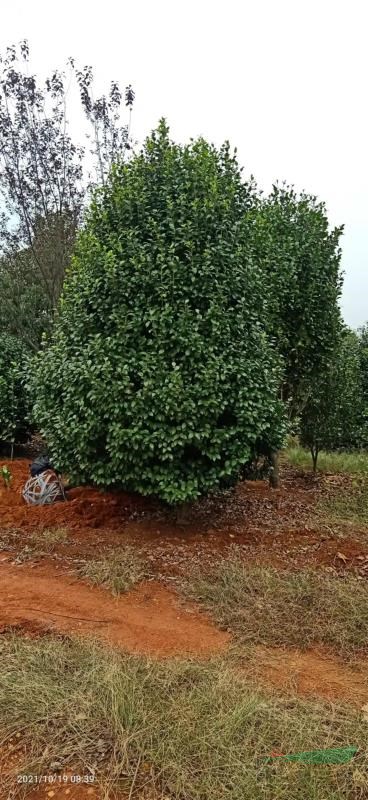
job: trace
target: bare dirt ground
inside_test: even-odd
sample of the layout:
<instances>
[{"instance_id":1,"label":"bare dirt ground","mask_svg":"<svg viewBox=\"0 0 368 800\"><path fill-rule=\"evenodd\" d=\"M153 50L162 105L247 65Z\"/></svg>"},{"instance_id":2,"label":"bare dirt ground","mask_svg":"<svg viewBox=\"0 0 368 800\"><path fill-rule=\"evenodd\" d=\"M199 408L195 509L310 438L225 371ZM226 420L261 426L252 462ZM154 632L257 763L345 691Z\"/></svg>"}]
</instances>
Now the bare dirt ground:
<instances>
[{"instance_id":1,"label":"bare dirt ground","mask_svg":"<svg viewBox=\"0 0 368 800\"><path fill-rule=\"evenodd\" d=\"M143 582L128 594L115 598L107 591L98 587L90 587L80 580L64 575L51 564L38 565L33 569L25 564L16 565L2 561L0 565L0 608L1 630L16 626L31 633L56 631L63 634L92 634L128 651L165 657L183 654L208 655L224 648L230 638L228 634L220 631L192 606L180 607L175 594L156 582Z\"/></svg>"},{"instance_id":2,"label":"bare dirt ground","mask_svg":"<svg viewBox=\"0 0 368 800\"><path fill-rule=\"evenodd\" d=\"M27 507L21 496L21 490L28 476L29 460L19 459L13 462L3 461L12 471L11 487L0 486L0 633L15 627L30 636L53 632L64 635L77 633L96 636L126 650L162 657L188 655L202 657L227 650L231 643L230 634L217 629L205 615L177 595L176 588L182 576L195 567L211 568L220 557L234 552L246 561L295 570L308 566L341 575L350 570L364 580L368 575L368 538L350 527L347 536L337 527L321 520L315 512L316 504L323 493L338 489L341 478L325 477L315 481L311 475L284 468L281 489L271 491L265 481L245 482L233 490L197 503L187 526L178 525L172 512L158 503L123 492L102 492L89 487L70 490L67 501L48 507ZM363 660L351 666L331 653L314 650L303 652L278 648L256 647L253 659L244 666L244 676L255 678L262 685L283 691L361 706L368 696L368 666ZM149 561L152 578L116 599L104 589L90 586L72 573L77 566L124 545L132 546ZM62 797L68 800L84 800L98 796L94 787L69 784L60 786L40 786L27 793L27 797ZM32 533L64 528L68 535L45 554L27 549ZM12 750L4 755L8 768L14 755ZM10 743L15 753L20 744Z\"/></svg>"},{"instance_id":3,"label":"bare dirt ground","mask_svg":"<svg viewBox=\"0 0 368 800\"><path fill-rule=\"evenodd\" d=\"M331 701L345 702L360 709L367 700L368 696L368 663L363 660L355 662L353 667L322 649L303 652L297 649L274 648L257 646L255 650L252 665L247 664L244 670L246 679L252 674L260 684L282 690L287 693L294 693L308 697L321 698Z\"/></svg>"},{"instance_id":4,"label":"bare dirt ground","mask_svg":"<svg viewBox=\"0 0 368 800\"><path fill-rule=\"evenodd\" d=\"M27 543L27 536L34 531L60 527L69 531L67 541L55 544L52 555L62 569L67 569L71 563L89 559L119 546L131 545L150 559L155 577L170 583L196 565L210 566L233 548L247 560L257 561L291 569L308 566L330 568L339 572L350 570L364 576L368 570L368 539L350 528L347 535L341 533L338 528L315 518L314 511L316 503L323 493L333 488L338 491L342 476L325 477L315 482L311 475L284 468L281 489L270 490L266 481L245 481L234 490L203 500L194 506L191 517L185 526L178 525L173 512L150 500L122 492L104 492L88 487L73 489L68 493L68 501L48 507L26 506L21 497L21 490L28 476L29 460L19 459L10 464L4 461L10 467L13 478L10 488L0 487L0 543L5 550L14 548L14 536L9 544L7 533L16 532L15 550L19 552Z\"/></svg>"}]
</instances>

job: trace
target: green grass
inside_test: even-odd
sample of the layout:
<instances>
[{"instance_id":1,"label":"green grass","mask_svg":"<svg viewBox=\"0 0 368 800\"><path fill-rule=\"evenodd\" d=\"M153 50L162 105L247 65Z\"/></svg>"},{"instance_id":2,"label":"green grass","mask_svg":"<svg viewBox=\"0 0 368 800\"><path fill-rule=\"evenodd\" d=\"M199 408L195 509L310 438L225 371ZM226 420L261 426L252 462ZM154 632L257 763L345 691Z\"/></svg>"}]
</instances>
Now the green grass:
<instances>
[{"instance_id":1,"label":"green grass","mask_svg":"<svg viewBox=\"0 0 368 800\"><path fill-rule=\"evenodd\" d=\"M318 457L317 472L337 474L339 473L354 474L363 474L368 476L368 452L359 451L355 452L327 452L321 451ZM295 467L305 469L312 469L312 459L309 451L299 447L289 447L283 454L286 461Z\"/></svg>"},{"instance_id":2,"label":"green grass","mask_svg":"<svg viewBox=\"0 0 368 800\"><path fill-rule=\"evenodd\" d=\"M134 548L127 546L123 549L113 551L102 558L97 560L90 560L78 569L78 574L94 585L100 585L117 595L130 589L136 584L149 576L148 566L144 559L137 554Z\"/></svg>"},{"instance_id":3,"label":"green grass","mask_svg":"<svg viewBox=\"0 0 368 800\"><path fill-rule=\"evenodd\" d=\"M368 787L368 766L366 746L368 728L357 712L345 707L283 698L256 691L245 683L226 662L216 660L205 663L171 661L159 662L109 651L100 646L75 640L63 641L47 637L34 641L15 636L3 636L0 642L0 747L19 733L27 752L13 770L18 774L49 774L56 760L61 770L84 774L94 769L103 795L111 790L120 790L124 797L143 797L142 786L150 790L149 797L173 800L334 800L363 798ZM361 752L352 762L335 766L319 766L288 762L267 764L261 760L274 750L289 753L357 744ZM17 788L14 774L2 779L9 791Z\"/></svg>"},{"instance_id":4,"label":"green grass","mask_svg":"<svg viewBox=\"0 0 368 800\"><path fill-rule=\"evenodd\" d=\"M337 579L325 573L309 570L293 573L266 567L248 565L234 558L221 561L211 573L192 575L184 584L183 589L187 596L201 603L221 626L234 632L242 641L251 644L264 644L268 646L295 646L306 648L315 643L333 648L340 654L352 656L359 650L368 646L368 585L352 576Z\"/></svg>"}]
</instances>

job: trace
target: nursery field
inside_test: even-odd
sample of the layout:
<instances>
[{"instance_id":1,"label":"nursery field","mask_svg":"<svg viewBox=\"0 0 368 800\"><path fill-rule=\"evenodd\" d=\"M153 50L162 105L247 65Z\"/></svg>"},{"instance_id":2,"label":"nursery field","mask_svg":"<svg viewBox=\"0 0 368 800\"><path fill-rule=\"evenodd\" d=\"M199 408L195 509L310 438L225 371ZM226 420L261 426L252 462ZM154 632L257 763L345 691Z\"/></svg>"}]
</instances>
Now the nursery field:
<instances>
[{"instance_id":1,"label":"nursery field","mask_svg":"<svg viewBox=\"0 0 368 800\"><path fill-rule=\"evenodd\" d=\"M294 451L282 458L280 488L272 491L266 481L244 481L233 490L213 495L194 504L186 524L181 526L168 506L127 493L102 492L90 487L70 489L68 500L46 507L26 507L20 494L30 468L28 459L2 460L12 476L0 486L0 738L1 800L20 797L77 800L87 798L191 800L332 800L368 798L368 479L362 455L359 470L347 459L330 463L322 457L323 471L314 476L302 453ZM351 747L343 763L331 763L334 757L288 761L282 755Z\"/></svg>"},{"instance_id":2,"label":"nursery field","mask_svg":"<svg viewBox=\"0 0 368 800\"><path fill-rule=\"evenodd\" d=\"M238 148L232 141L231 112L218 132L201 123L196 102L193 130L207 130L211 138L182 136L172 107L176 142L162 108L162 90L155 91L154 129L144 133L144 107L133 124L134 84L110 80L105 86L78 53L57 66L45 62L39 75L26 37L0 53L0 800L368 800L368 332L360 295L353 330L344 315L343 274L350 264L343 234L356 235L348 203L356 194L341 183L347 219L329 219L330 196L320 200L307 178L299 192L295 158L288 177L279 153L260 154L262 183L243 161L244 126L240 124ZM285 109L295 115L294 91L282 107L283 143L296 139ZM261 123L255 113L249 129Z\"/></svg>"}]
</instances>

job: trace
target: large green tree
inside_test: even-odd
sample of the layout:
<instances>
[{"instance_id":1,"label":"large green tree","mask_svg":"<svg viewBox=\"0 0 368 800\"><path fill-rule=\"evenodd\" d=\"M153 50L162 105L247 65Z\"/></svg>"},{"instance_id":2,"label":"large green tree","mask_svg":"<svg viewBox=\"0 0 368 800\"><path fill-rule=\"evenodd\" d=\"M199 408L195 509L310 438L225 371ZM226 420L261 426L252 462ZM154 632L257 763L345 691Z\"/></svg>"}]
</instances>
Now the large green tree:
<instances>
[{"instance_id":1,"label":"large green tree","mask_svg":"<svg viewBox=\"0 0 368 800\"><path fill-rule=\"evenodd\" d=\"M103 485L121 485L144 494L153 494L171 503L188 501L234 477L251 455L256 439L265 436L277 448L283 437L282 406L276 395L280 379L279 360L263 329L266 290L264 273L259 269L254 252L251 215L244 212L255 204L253 184L244 183L236 160L226 145L219 151L202 139L182 147L171 142L165 121L159 127L146 142L141 153L126 164L116 165L106 186L96 194L65 285L59 317L51 341L39 357L35 370L35 414L57 465L79 481Z\"/></svg>"},{"instance_id":2,"label":"large green tree","mask_svg":"<svg viewBox=\"0 0 368 800\"><path fill-rule=\"evenodd\" d=\"M368 420L368 325L367 323L358 330L359 354L361 377L364 400L367 418Z\"/></svg>"}]
</instances>

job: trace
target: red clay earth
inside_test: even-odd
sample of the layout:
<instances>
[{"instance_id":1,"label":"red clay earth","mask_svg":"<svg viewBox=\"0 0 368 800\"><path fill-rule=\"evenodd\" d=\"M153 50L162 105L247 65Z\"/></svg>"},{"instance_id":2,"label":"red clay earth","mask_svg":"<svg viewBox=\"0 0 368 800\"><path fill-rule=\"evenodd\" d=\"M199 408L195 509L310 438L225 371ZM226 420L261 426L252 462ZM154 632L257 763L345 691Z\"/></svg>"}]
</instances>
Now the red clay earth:
<instances>
[{"instance_id":1,"label":"red clay earth","mask_svg":"<svg viewBox=\"0 0 368 800\"><path fill-rule=\"evenodd\" d=\"M23 631L38 632L47 630L67 634L89 634L103 639L128 651L167 657L182 654L208 655L226 647L230 638L228 634L218 630L192 606L181 607L174 594L156 582L144 582L127 594L115 598L102 588L91 587L79 580L62 574L50 563L32 569L24 565L10 565L1 561L0 568L0 617L2 630L19 626Z\"/></svg>"},{"instance_id":2,"label":"red clay earth","mask_svg":"<svg viewBox=\"0 0 368 800\"><path fill-rule=\"evenodd\" d=\"M254 662L244 668L245 678L252 674L262 684L280 689L289 694L295 693L306 696L347 703L360 709L368 700L368 667L367 662L361 661L354 662L354 666L349 666L341 660L322 650L310 650L303 652L296 649L272 648L257 646L254 652Z\"/></svg>"},{"instance_id":3,"label":"red clay earth","mask_svg":"<svg viewBox=\"0 0 368 800\"><path fill-rule=\"evenodd\" d=\"M130 544L150 558L154 574L161 580L171 581L197 564L210 566L217 561L219 554L226 555L230 548L235 548L238 556L295 570L304 565L330 567L340 572L351 569L364 577L368 571L368 544L361 538L349 536L341 540L330 527L310 521L312 509L322 489L309 475L284 469L281 490L270 490L266 481L242 482L234 491L201 501L195 507L188 526L178 525L173 514L159 503L124 492L103 492L90 487L73 489L68 493L69 501L48 507L26 506L20 493L29 473L29 460L19 459L12 462L0 461L8 466L13 476L10 488L0 487L0 541L2 530L17 530L17 548L26 545L28 532L58 527L71 530L67 543L55 544L53 554L65 566L72 560L94 557L99 553L123 544ZM347 560L339 558L342 551Z\"/></svg>"},{"instance_id":4,"label":"red clay earth","mask_svg":"<svg viewBox=\"0 0 368 800\"><path fill-rule=\"evenodd\" d=\"M0 747L0 800L11 800L15 797L20 798L25 797L29 800L78 800L102 800L104 796L97 781L91 783L92 773L85 774L80 768L69 769L63 769L56 772L51 770L41 775L24 770L23 765L26 749L22 742L21 734L18 733L8 739L6 743ZM139 797L139 800L159 800L157 794L153 794L152 787L148 786L138 794L134 793L134 797ZM130 800L129 795L121 792L110 795L110 800Z\"/></svg>"},{"instance_id":5,"label":"red clay earth","mask_svg":"<svg viewBox=\"0 0 368 800\"><path fill-rule=\"evenodd\" d=\"M50 629L62 632L92 633L130 650L166 656L183 653L204 655L226 647L229 637L216 629L192 607L179 605L175 595L156 580L164 582L167 587L198 564L204 569L216 563L220 554L225 555L232 549L248 562L268 563L294 570L306 565L343 573L347 568L359 573L362 579L367 574L368 548L361 538L340 537L329 527L311 522L313 506L321 491L321 485L310 476L284 469L282 488L272 492L265 481L243 482L234 491L201 502L195 508L190 524L184 527L177 525L172 514L159 504L127 493L102 492L89 487L71 490L68 501L48 507L29 507L22 501L21 490L28 476L29 460L18 459L12 462L5 461L12 474L11 487L0 489L0 528L4 533L3 549L10 551L0 557L0 622L4 629L11 624L35 633ZM291 671L294 689L306 693L313 691L327 697L336 687L336 697L351 697L349 686L358 686L349 671L342 673L343 665L314 653L300 655L273 650L261 670L268 682L276 686L287 687ZM143 584L124 597L115 600L105 590L90 587L70 575L70 566L128 543L149 558L155 581ZM16 555L25 546L31 532L63 526L69 533L67 541L53 546L52 561L37 557L25 564L17 563Z\"/></svg>"},{"instance_id":6,"label":"red clay earth","mask_svg":"<svg viewBox=\"0 0 368 800\"><path fill-rule=\"evenodd\" d=\"M10 461L0 461L0 467L6 465L10 470L12 477L9 488L4 487L0 489L0 523L2 527L12 526L29 529L36 526L47 527L65 525L72 528L89 527L93 528L104 527L113 527L120 524L134 510L142 510L146 507L150 508L150 503L139 497L122 492L118 493L105 492L89 487L72 489L68 494L68 502L55 504L47 507L29 506L24 503L21 493L24 485L29 476L29 461L25 459Z\"/></svg>"},{"instance_id":7,"label":"red clay earth","mask_svg":"<svg viewBox=\"0 0 368 800\"><path fill-rule=\"evenodd\" d=\"M244 560L298 570L304 566L333 570L338 574L351 569L363 579L367 576L368 547L361 536L340 536L338 529L313 521L313 506L322 489L340 479L328 478L316 483L310 475L284 470L282 489L272 492L265 481L243 482L232 492L202 501L195 508L189 525L180 528L170 512L159 504L124 492L102 492L90 487L71 490L68 501L48 507L27 507L21 496L21 490L28 476L29 460L21 459L12 462L4 461L12 473L11 487L0 487L0 620L0 632L15 626L31 636L47 632L93 635L127 650L163 657L185 654L204 656L227 648L230 635L217 629L195 607L181 604L168 586L198 564L204 569L232 550ZM256 679L260 684L280 690L345 702L360 708L368 699L368 670L364 662L349 666L327 652L312 650L305 652L275 648L256 647L253 659L241 670L245 680ZM116 599L102 589L90 587L70 574L70 565L129 543L149 558L155 580L142 584L128 594ZM27 544L29 534L47 529L63 527L69 532L66 542L56 543L48 559L38 556L24 563L17 556ZM63 785L42 785L26 793L29 800L51 797L67 800L93 800L99 797L98 787L71 784ZM9 749L0 758L2 775L15 765ZM15 759L18 745L10 743Z\"/></svg>"}]
</instances>

